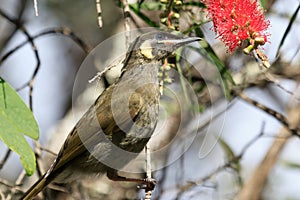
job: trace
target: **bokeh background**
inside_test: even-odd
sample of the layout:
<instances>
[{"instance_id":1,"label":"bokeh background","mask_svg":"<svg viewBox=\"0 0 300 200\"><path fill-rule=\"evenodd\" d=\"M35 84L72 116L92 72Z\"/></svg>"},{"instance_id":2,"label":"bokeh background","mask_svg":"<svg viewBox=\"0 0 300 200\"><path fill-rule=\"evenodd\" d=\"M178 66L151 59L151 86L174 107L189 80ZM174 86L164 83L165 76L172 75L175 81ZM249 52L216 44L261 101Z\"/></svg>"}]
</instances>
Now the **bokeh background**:
<instances>
[{"instance_id":1,"label":"bokeh background","mask_svg":"<svg viewBox=\"0 0 300 200\"><path fill-rule=\"evenodd\" d=\"M242 193L252 187L259 186L259 199L300 199L299 187L300 181L300 144L299 137L285 137L288 133L282 130L282 123L264 111L238 98L227 100L217 86L209 85L210 90L199 92L199 103L201 107L197 119L200 123L198 132L192 144L177 161L165 168L152 172L159 182L152 199L232 199L241 197ZM263 1L265 6L267 19L270 20L270 42L264 46L264 52L270 59L273 81L267 79L255 57L244 55L240 50L229 54L226 48L217 38L212 30L213 24L206 19L203 7L195 5L180 11L179 31L184 31L186 21L191 18L199 21L199 28L219 58L230 72L235 82L244 85L245 91L249 97L278 112L284 114L295 127L299 127L300 109L299 103L300 57L300 37L299 16L295 13L300 2L296 0ZM57 34L50 34L34 40L41 58L41 65L36 77L33 94L33 112L39 125L41 145L56 152L66 136L76 122L72 112L85 112L76 103L79 99L88 105L93 101L84 97L95 95L81 87L78 92L86 95L73 97L73 88L77 73L87 54L81 47L68 37ZM19 19L32 35L57 27L67 27L91 48L114 35L125 30L122 2L116 1L101 1L103 25L101 29L97 26L97 15L95 1L75 1L67 0L61 1L51 0L38 2L39 16L35 17L33 1L20 0L0 1L0 10L10 16ZM17 89L30 79L35 68L36 60L31 47L27 44L0 63L0 76ZM102 177L101 181L83 183L83 188L93 188L93 190L86 189L86 199L132 199L144 197L143 191L136 190L136 185L111 182ZM23 33L0 14L0 58L17 45L26 40ZM12 152L8 159L0 170L0 178L13 185L23 170L17 155ZM171 28L162 24L162 8L140 8L142 13L165 29ZM207 70L208 74L216 68L205 56L199 54L189 62L202 70ZM130 28L149 27L149 22L131 9ZM117 43L105 51L96 65L100 65L110 58L112 51L125 45ZM88 80L95 76L99 69L94 66L80 74ZM29 102L28 87L18 92L25 102ZM170 116L168 132L172 131L178 119L174 116ZM172 156L172 151L179 151L183 144L174 145L170 154L160 159L167 160ZM194 75L191 85L195 86L206 77ZM4 158L7 148L0 140L0 159ZM53 157L43 151L45 169ZM142 5L152 5L163 4L162 1L146 1ZM38 177L25 178L25 188ZM186 126L194 126L194 119L187 118L185 122ZM78 192L63 198L76 199L81 192ZM257 177L263 177L265 172L266 178L261 185L254 180L260 181ZM172 135L167 133L163 140L168 141ZM274 153L273 157L266 157L270 152ZM290 23L291 26L286 36L285 33ZM140 3L135 1L129 1L130 4ZM276 56L279 47L280 55ZM3 192L2 198L8 193ZM283 38L285 42L280 46ZM273 159L273 163L266 163ZM293 14L297 17L292 20ZM190 134L184 134L185 138Z\"/></svg>"}]
</instances>

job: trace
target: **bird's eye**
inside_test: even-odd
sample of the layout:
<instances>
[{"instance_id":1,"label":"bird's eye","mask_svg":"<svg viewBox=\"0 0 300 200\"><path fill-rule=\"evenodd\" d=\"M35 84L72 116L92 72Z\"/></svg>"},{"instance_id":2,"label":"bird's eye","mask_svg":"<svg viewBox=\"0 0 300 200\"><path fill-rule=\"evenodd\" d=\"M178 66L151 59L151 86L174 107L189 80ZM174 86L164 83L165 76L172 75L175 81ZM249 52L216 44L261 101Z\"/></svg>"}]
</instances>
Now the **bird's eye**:
<instances>
[{"instance_id":1,"label":"bird's eye","mask_svg":"<svg viewBox=\"0 0 300 200\"><path fill-rule=\"evenodd\" d=\"M163 34L157 34L156 37L156 39L161 40L159 39L163 39Z\"/></svg>"}]
</instances>

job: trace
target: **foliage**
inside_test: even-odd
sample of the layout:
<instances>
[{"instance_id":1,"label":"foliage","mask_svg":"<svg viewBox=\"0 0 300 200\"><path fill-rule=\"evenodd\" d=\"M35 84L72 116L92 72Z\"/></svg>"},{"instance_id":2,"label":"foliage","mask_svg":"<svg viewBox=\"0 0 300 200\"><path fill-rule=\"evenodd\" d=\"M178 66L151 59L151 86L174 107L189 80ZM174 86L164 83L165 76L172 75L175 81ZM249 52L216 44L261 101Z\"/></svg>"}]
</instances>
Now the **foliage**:
<instances>
[{"instance_id":1,"label":"foliage","mask_svg":"<svg viewBox=\"0 0 300 200\"><path fill-rule=\"evenodd\" d=\"M23 165L28 175L32 175L35 171L36 164L35 163L35 156L33 151L24 136L24 134L28 136L33 139L38 139L39 135L39 129L34 117L30 110L16 92L5 80L0 77L0 139L12 150L18 154Z\"/></svg>"}]
</instances>

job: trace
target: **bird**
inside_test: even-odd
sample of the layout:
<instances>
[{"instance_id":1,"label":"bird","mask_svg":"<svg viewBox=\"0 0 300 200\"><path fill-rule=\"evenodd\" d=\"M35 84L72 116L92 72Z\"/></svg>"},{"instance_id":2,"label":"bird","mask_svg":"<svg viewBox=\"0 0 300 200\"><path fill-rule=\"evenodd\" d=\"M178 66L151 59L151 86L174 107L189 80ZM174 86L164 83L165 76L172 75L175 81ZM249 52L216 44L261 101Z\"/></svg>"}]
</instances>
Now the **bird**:
<instances>
[{"instance_id":1,"label":"bird","mask_svg":"<svg viewBox=\"0 0 300 200\"><path fill-rule=\"evenodd\" d=\"M160 97L158 71L164 60L166 58L180 47L202 39L198 37L185 37L161 31L155 31L142 34L135 39L129 47L126 53L120 77L102 92L95 101L70 132L60 150L55 160L46 173L37 180L22 196L20 200L31 200L50 183L67 184L81 177L96 174L106 174L109 179L116 181L129 181L145 184L147 188L153 189L155 185L155 179L138 179L123 177L118 175L118 171L136 157L144 148L151 137L158 121L159 103Z\"/></svg>"}]
</instances>

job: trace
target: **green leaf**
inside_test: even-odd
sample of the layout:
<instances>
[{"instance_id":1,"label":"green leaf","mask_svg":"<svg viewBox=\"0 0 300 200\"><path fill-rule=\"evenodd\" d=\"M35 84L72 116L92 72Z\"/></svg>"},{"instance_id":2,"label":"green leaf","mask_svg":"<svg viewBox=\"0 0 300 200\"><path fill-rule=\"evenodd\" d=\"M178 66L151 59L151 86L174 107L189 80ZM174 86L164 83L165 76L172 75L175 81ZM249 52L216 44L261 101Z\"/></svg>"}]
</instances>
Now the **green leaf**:
<instances>
[{"instance_id":1,"label":"green leaf","mask_svg":"<svg viewBox=\"0 0 300 200\"><path fill-rule=\"evenodd\" d=\"M227 161L231 161L232 163L231 162L231 167L235 169L238 174L240 174L241 170L240 161L239 159L236 159L236 156L233 150L226 142L226 141L221 138L219 138L218 142L224 151L225 155L226 155Z\"/></svg>"},{"instance_id":2,"label":"green leaf","mask_svg":"<svg viewBox=\"0 0 300 200\"><path fill-rule=\"evenodd\" d=\"M267 1L265 0L261 0L260 2L263 9L265 10L267 7L266 8L267 4Z\"/></svg>"},{"instance_id":3,"label":"green leaf","mask_svg":"<svg viewBox=\"0 0 300 200\"><path fill-rule=\"evenodd\" d=\"M300 170L300 164L292 161L284 161L285 166L292 169Z\"/></svg>"},{"instance_id":4,"label":"green leaf","mask_svg":"<svg viewBox=\"0 0 300 200\"><path fill-rule=\"evenodd\" d=\"M292 17L287 27L281 40L278 48L276 53L276 57L278 57L280 50L286 39L288 35L291 30L291 28L294 23L295 21L296 23L296 18L300 9L300 4L299 4Z\"/></svg>"},{"instance_id":5,"label":"green leaf","mask_svg":"<svg viewBox=\"0 0 300 200\"><path fill-rule=\"evenodd\" d=\"M35 170L35 156L30 146L25 139L24 134L34 139L38 139L39 135L39 129L35 119L32 113L23 101L12 87L0 77L0 139L13 151L17 153L20 157L21 162L26 171L27 175L32 175Z\"/></svg>"}]
</instances>

